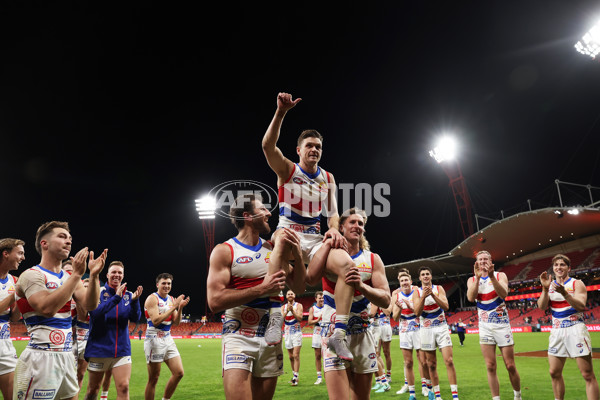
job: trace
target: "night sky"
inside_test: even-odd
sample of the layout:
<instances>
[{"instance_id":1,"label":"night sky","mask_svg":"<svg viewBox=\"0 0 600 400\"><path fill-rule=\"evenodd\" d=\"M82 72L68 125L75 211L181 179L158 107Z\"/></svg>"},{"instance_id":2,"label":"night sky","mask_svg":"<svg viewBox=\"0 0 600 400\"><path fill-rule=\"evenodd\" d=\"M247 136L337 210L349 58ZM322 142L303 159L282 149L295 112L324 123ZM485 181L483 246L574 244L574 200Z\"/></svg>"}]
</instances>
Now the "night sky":
<instances>
[{"instance_id":1,"label":"night sky","mask_svg":"<svg viewBox=\"0 0 600 400\"><path fill-rule=\"evenodd\" d=\"M536 208L559 204L554 179L600 187L600 63L576 52L573 46L600 18L598 1L529 1L399 2L376 4L345 2L336 7L319 2L285 3L269 8L252 1L186 8L165 3L111 6L107 4L11 2L0 10L1 47L0 102L0 170L2 174L0 237L16 237L27 241L24 270L40 261L33 244L36 228L47 220L69 220L74 239L73 253L85 245L96 251L109 247L109 260L123 260L129 287L144 285L143 299L155 289L154 277L165 270L175 275L173 294L186 293L193 298L185 312L203 315L207 264L202 231L193 200L224 181L251 179L275 187L276 179L261 150L261 139L275 111L277 93L283 90L303 99L285 118L279 145L285 155L296 162L295 140L302 129L315 128L325 136L322 166L334 174L338 183L390 184L390 217L370 219L366 232L374 251L388 264L445 253L463 240L447 176L427 153L439 135L451 132L460 143L460 163L476 212L491 219L527 210L527 198ZM221 243L237 233L229 221L217 217L215 241ZM574 188L563 194L573 204L590 204L587 191Z\"/></svg>"}]
</instances>

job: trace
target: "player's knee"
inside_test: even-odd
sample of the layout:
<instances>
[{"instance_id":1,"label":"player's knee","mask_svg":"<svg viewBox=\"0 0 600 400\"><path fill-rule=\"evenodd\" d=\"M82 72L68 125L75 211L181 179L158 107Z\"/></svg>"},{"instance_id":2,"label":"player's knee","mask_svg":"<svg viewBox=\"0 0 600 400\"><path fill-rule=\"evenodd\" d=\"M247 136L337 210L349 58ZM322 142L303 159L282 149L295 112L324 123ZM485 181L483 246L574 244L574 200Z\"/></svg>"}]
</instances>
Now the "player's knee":
<instances>
[{"instance_id":1,"label":"player's knee","mask_svg":"<svg viewBox=\"0 0 600 400\"><path fill-rule=\"evenodd\" d=\"M585 381L588 382L595 381L596 379L595 375L593 371L594 370L583 370L581 374Z\"/></svg>"},{"instance_id":2,"label":"player's knee","mask_svg":"<svg viewBox=\"0 0 600 400\"><path fill-rule=\"evenodd\" d=\"M448 357L448 358L444 360L445 364L447 368L451 368L454 367L453 358L454 357Z\"/></svg>"},{"instance_id":3,"label":"player's knee","mask_svg":"<svg viewBox=\"0 0 600 400\"><path fill-rule=\"evenodd\" d=\"M549 371L549 373L552 379L561 379L562 377L562 372L560 369L550 368Z\"/></svg>"},{"instance_id":4,"label":"player's knee","mask_svg":"<svg viewBox=\"0 0 600 400\"><path fill-rule=\"evenodd\" d=\"M509 362L507 363L506 364L506 368L509 374L513 374L517 372L516 368L516 364L513 362Z\"/></svg>"},{"instance_id":5,"label":"player's knee","mask_svg":"<svg viewBox=\"0 0 600 400\"><path fill-rule=\"evenodd\" d=\"M408 360L410 361L405 361L404 364L407 369L411 369L413 368L413 364L414 364L413 360Z\"/></svg>"},{"instance_id":6,"label":"player's knee","mask_svg":"<svg viewBox=\"0 0 600 400\"><path fill-rule=\"evenodd\" d=\"M488 372L495 373L497 369L497 364L494 359L490 361L486 361L486 368Z\"/></svg>"}]
</instances>

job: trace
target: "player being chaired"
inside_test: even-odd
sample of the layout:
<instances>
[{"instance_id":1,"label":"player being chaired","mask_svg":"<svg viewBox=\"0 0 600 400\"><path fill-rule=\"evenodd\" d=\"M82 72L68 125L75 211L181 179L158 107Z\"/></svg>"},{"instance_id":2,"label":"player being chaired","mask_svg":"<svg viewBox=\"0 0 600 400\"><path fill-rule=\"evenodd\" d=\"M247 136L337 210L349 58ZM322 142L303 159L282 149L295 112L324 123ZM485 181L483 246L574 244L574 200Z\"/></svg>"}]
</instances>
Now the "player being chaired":
<instances>
[{"instance_id":1,"label":"player being chaired","mask_svg":"<svg viewBox=\"0 0 600 400\"><path fill-rule=\"evenodd\" d=\"M279 93L277 97L277 110L263 138L262 145L268 164L277 176L279 203L279 217L278 228L273 235L274 248L269 267L269 276L281 270L287 274L289 262L292 258L290 245L280 238L281 227L292 229L300 235L302 247L304 264L308 264L322 243L330 238L332 249L338 249L346 255L338 257L340 265L336 270L341 273L336 280L336 303L338 312L337 319L340 327L329 340L330 347L341 359L352 360L352 355L344 342L346 326L353 296L354 288L344 282L346 273L354 264L343 248L345 241L337 229L339 218L336 201L334 176L318 165L322 152L322 136L315 130L304 130L298 138L296 151L299 157L299 162L295 163L285 157L277 145L283 120L287 112L298 104L301 99L292 100L292 96L287 93ZM282 336L281 329L283 322L281 311L281 299L278 293L272 293L269 324L264 337L268 345L280 344ZM329 229L325 234L321 235L321 214L326 216Z\"/></svg>"}]
</instances>

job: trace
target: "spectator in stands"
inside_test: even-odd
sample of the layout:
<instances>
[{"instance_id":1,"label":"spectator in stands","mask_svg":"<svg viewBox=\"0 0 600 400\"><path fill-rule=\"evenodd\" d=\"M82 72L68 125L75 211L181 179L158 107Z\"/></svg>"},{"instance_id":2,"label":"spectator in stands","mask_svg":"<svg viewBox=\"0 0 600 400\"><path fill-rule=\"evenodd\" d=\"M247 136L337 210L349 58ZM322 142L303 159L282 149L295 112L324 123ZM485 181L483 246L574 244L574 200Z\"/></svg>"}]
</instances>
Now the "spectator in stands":
<instances>
[{"instance_id":1,"label":"spectator in stands","mask_svg":"<svg viewBox=\"0 0 600 400\"><path fill-rule=\"evenodd\" d=\"M166 384L164 392L163 399L170 399L184 375L184 371L179 351L171 335L171 328L180 324L182 316L182 310L191 300L183 294L179 295L176 299L169 295L172 287L173 276L168 273L160 273L156 279L157 291L148 296L145 302L145 314L147 322L146 336L144 342L144 349L148 372L148 380L145 390L145 400L153 400L155 396L155 390L160 374L163 361L171 371L171 376ZM139 329L140 339L143 331Z\"/></svg>"},{"instance_id":2,"label":"spectator in stands","mask_svg":"<svg viewBox=\"0 0 600 400\"><path fill-rule=\"evenodd\" d=\"M538 305L541 310L550 307L552 314L552 330L549 340L548 359L550 368L549 370L555 399L563 400L565 395L565 385L562 373L567 358L575 358L586 384L587 399L598 399L600 395L599 387L593 370L592 355L591 351L592 347L590 335L584 322L582 313L585 309L587 298L587 290L582 281L570 277L571 263L568 257L558 253L552 260L552 268L556 279L552 281L552 276L545 271L539 276L543 289L538 301Z\"/></svg>"},{"instance_id":3,"label":"spectator in stands","mask_svg":"<svg viewBox=\"0 0 600 400\"><path fill-rule=\"evenodd\" d=\"M273 248L270 242L264 240L259 237L270 233L268 219L271 214L263 204L259 196L252 194L245 194L237 197L230 209L231 221L238 230L238 235L215 247L210 257L210 266L207 281L207 298L208 304L213 312L224 310L222 333L222 362L225 399L271 399L274 395L278 376L283 373L283 356L281 343L268 347L264 337L270 306L269 295L274 292L280 292L285 286L302 291L305 286L305 276L306 270L302 261L300 238L291 230L283 227L280 237L292 246L292 253L300 266L297 270L290 266L290 273L286 276L282 270L268 276L268 256Z\"/></svg>"},{"instance_id":4,"label":"spectator in stands","mask_svg":"<svg viewBox=\"0 0 600 400\"><path fill-rule=\"evenodd\" d=\"M508 279L505 273L495 272L491 254L485 250L477 253L474 265L474 276L467 281L467 297L469 301L476 302L478 310L480 347L487 367L487 377L493 400L500 400L499 382L497 374L496 345L500 350L513 388L515 400L521 398L521 391L520 378L514 360L514 342L508 315L504 299L508 294Z\"/></svg>"},{"instance_id":5,"label":"spectator in stands","mask_svg":"<svg viewBox=\"0 0 600 400\"><path fill-rule=\"evenodd\" d=\"M3 283L0 287L0 390L5 400L12 400L13 396L13 386L14 372L17 362L18 357L10 336L10 321L16 322L20 319L21 314L16 306L14 293L17 280L18 279L8 272L17 270L20 264L25 258L24 246L25 242L19 239L6 238L0 240L0 283Z\"/></svg>"}]
</instances>

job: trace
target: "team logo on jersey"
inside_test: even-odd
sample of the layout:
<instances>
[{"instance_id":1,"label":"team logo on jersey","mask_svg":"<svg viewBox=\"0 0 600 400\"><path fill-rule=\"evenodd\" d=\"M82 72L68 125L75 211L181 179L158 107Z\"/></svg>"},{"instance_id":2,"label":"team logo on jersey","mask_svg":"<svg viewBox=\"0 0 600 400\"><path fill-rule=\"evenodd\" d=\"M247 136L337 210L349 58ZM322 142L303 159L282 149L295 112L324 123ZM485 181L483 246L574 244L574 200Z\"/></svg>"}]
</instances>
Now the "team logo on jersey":
<instances>
[{"instance_id":1,"label":"team logo on jersey","mask_svg":"<svg viewBox=\"0 0 600 400\"><path fill-rule=\"evenodd\" d=\"M256 258L254 259L260 259L261 257L261 253L257 253L254 257Z\"/></svg>"},{"instance_id":2,"label":"team logo on jersey","mask_svg":"<svg viewBox=\"0 0 600 400\"><path fill-rule=\"evenodd\" d=\"M305 180L299 177L294 177L293 180L293 182L300 185L308 183Z\"/></svg>"},{"instance_id":3,"label":"team logo on jersey","mask_svg":"<svg viewBox=\"0 0 600 400\"><path fill-rule=\"evenodd\" d=\"M246 264L252 262L254 259L252 257L248 256L241 256L236 259L236 263L239 264Z\"/></svg>"},{"instance_id":4,"label":"team logo on jersey","mask_svg":"<svg viewBox=\"0 0 600 400\"><path fill-rule=\"evenodd\" d=\"M269 263L270 259L270 256L272 252L267 252L267 253L264 260L266 262L264 263Z\"/></svg>"},{"instance_id":5,"label":"team logo on jersey","mask_svg":"<svg viewBox=\"0 0 600 400\"><path fill-rule=\"evenodd\" d=\"M47 288L51 290L56 289L60 286L55 282L47 282L46 285Z\"/></svg>"},{"instance_id":6,"label":"team logo on jersey","mask_svg":"<svg viewBox=\"0 0 600 400\"><path fill-rule=\"evenodd\" d=\"M65 335L63 331L59 330L52 330L49 334L49 339L52 343L56 345L63 344L65 341Z\"/></svg>"},{"instance_id":7,"label":"team logo on jersey","mask_svg":"<svg viewBox=\"0 0 600 400\"><path fill-rule=\"evenodd\" d=\"M371 273L372 269L370 265L364 262L357 266L357 267L360 272Z\"/></svg>"},{"instance_id":8,"label":"team logo on jersey","mask_svg":"<svg viewBox=\"0 0 600 400\"><path fill-rule=\"evenodd\" d=\"M367 356L371 359L375 359L376 358L376 354L375 353L371 353Z\"/></svg>"},{"instance_id":9,"label":"team logo on jersey","mask_svg":"<svg viewBox=\"0 0 600 400\"><path fill-rule=\"evenodd\" d=\"M255 309L251 308L246 308L241 314L241 318L243 322L249 325L254 325L258 323L259 321L259 315L257 311Z\"/></svg>"},{"instance_id":10,"label":"team logo on jersey","mask_svg":"<svg viewBox=\"0 0 600 400\"><path fill-rule=\"evenodd\" d=\"M14 285L11 285L8 289L8 291L9 295L13 295L15 293L15 289Z\"/></svg>"}]
</instances>

